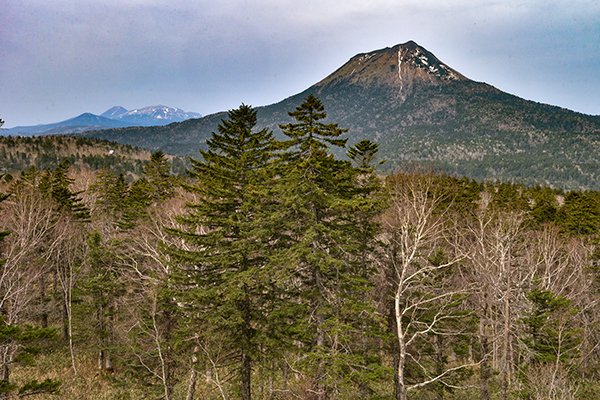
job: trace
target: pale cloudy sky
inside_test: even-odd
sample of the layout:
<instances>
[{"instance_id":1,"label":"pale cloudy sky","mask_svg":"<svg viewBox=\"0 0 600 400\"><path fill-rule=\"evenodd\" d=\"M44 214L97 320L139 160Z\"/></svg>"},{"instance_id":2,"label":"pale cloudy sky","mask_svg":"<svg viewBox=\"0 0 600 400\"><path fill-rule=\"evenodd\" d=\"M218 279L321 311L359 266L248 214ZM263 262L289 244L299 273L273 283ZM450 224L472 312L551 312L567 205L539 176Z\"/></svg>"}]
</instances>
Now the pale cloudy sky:
<instances>
[{"instance_id":1,"label":"pale cloudy sky","mask_svg":"<svg viewBox=\"0 0 600 400\"><path fill-rule=\"evenodd\" d=\"M121 105L129 109L160 103L206 114L236 107L242 102L256 106L273 103L303 90L335 70L355 54L414 40L469 78L490 83L500 89L532 100L557 105L590 114L600 115L600 3L596 0L445 0L195 0L3 0L0 6L0 117L6 121L5 127L54 122L86 112L101 113L113 105Z\"/></svg>"}]
</instances>

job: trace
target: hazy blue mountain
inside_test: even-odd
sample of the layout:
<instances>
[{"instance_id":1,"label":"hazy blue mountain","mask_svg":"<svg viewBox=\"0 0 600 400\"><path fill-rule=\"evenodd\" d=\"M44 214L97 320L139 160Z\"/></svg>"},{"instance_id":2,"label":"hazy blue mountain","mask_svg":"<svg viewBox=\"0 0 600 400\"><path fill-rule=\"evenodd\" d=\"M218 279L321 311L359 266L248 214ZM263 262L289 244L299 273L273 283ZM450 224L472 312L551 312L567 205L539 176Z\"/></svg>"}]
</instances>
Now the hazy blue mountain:
<instances>
[{"instance_id":1,"label":"hazy blue mountain","mask_svg":"<svg viewBox=\"0 0 600 400\"><path fill-rule=\"evenodd\" d=\"M76 117L55 123L30 126L19 126L4 130L3 134L14 135L30 136L55 134L64 133L75 133L92 130L130 126L126 123L89 113L84 113Z\"/></svg>"},{"instance_id":2,"label":"hazy blue mountain","mask_svg":"<svg viewBox=\"0 0 600 400\"><path fill-rule=\"evenodd\" d=\"M448 173L476 178L516 181L531 184L545 184L568 188L600 188L600 116L590 116L558 107L526 100L504 92L488 84L472 81L440 60L433 53L411 41L391 47L356 55L336 71L306 90L275 104L258 108L259 126L277 130L277 124L289 121L287 113L299 105L308 94L316 94L324 103L330 119L349 129L349 145L367 137L379 143L381 156L388 161L383 165L390 170L417 163ZM88 133L86 135L178 154L196 156L225 114L219 113L162 127L112 129Z\"/></svg>"},{"instance_id":3,"label":"hazy blue mountain","mask_svg":"<svg viewBox=\"0 0 600 400\"><path fill-rule=\"evenodd\" d=\"M151 106L133 110L128 110L120 106L114 106L100 115L96 115L91 113L85 113L73 118L55 123L37 125L33 126L19 126L8 129L1 129L0 135L17 135L28 136L78 133L93 130L112 128L136 126L159 126L182 121L191 118L197 118L202 115L192 112L186 112L178 108L165 106Z\"/></svg>"},{"instance_id":4,"label":"hazy blue mountain","mask_svg":"<svg viewBox=\"0 0 600 400\"><path fill-rule=\"evenodd\" d=\"M125 114L129 111L128 110L121 106L114 106L109 109L100 115L107 118L116 119Z\"/></svg>"}]
</instances>

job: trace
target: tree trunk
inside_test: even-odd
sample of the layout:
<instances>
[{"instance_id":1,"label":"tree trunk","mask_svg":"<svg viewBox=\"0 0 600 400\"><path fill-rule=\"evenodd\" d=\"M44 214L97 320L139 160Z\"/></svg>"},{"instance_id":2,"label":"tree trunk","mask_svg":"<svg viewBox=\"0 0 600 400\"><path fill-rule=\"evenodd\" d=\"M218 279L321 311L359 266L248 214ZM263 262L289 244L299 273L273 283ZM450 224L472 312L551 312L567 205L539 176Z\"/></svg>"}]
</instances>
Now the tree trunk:
<instances>
[{"instance_id":1,"label":"tree trunk","mask_svg":"<svg viewBox=\"0 0 600 400\"><path fill-rule=\"evenodd\" d=\"M5 382L9 382L10 376L10 365L11 361L10 352L10 351L9 345L11 344L3 346L2 353L2 370L1 381Z\"/></svg>"},{"instance_id":2,"label":"tree trunk","mask_svg":"<svg viewBox=\"0 0 600 400\"><path fill-rule=\"evenodd\" d=\"M489 381L491 374L491 370L487 355L489 354L489 345L485 330L485 322L481 321L479 329L480 330L479 334L481 357L480 361L479 374L480 400L490 400Z\"/></svg>"},{"instance_id":3,"label":"tree trunk","mask_svg":"<svg viewBox=\"0 0 600 400\"><path fill-rule=\"evenodd\" d=\"M435 356L436 370L436 375L440 376L444 372L446 365L446 361L444 355L444 346L443 337L440 335L434 335ZM436 391L436 400L444 400L444 386L436 383L435 393Z\"/></svg>"},{"instance_id":4,"label":"tree trunk","mask_svg":"<svg viewBox=\"0 0 600 400\"><path fill-rule=\"evenodd\" d=\"M196 364L198 360L197 353L198 355L199 347L200 346L196 345L192 352L190 375L187 392L186 396L186 400L193 400L195 393L197 381L197 377Z\"/></svg>"},{"instance_id":5,"label":"tree trunk","mask_svg":"<svg viewBox=\"0 0 600 400\"><path fill-rule=\"evenodd\" d=\"M407 400L407 392L405 382L405 376L406 350L407 352L406 346L402 322L402 317L400 309L400 291L397 291L394 299L395 303L396 336L398 348L398 358L396 372L397 383L396 392L396 400Z\"/></svg>"},{"instance_id":6,"label":"tree trunk","mask_svg":"<svg viewBox=\"0 0 600 400\"><path fill-rule=\"evenodd\" d=\"M71 365L74 372L76 374L77 372L74 347L72 329L73 325L72 314L72 309L73 308L69 307L68 320L68 328L69 348L71 360Z\"/></svg>"},{"instance_id":7,"label":"tree trunk","mask_svg":"<svg viewBox=\"0 0 600 400\"><path fill-rule=\"evenodd\" d=\"M510 344L511 336L511 314L510 293L511 285L510 272L505 269L507 278L507 286L506 291L504 294L504 316L503 337L502 358L503 360L501 386L502 384L502 400L509 400L509 389L511 377L510 375L512 358L510 350L511 348Z\"/></svg>"},{"instance_id":8,"label":"tree trunk","mask_svg":"<svg viewBox=\"0 0 600 400\"><path fill-rule=\"evenodd\" d=\"M186 396L186 400L194 400L195 390L196 390L197 378L197 372L194 366L191 369L190 375L187 392Z\"/></svg>"},{"instance_id":9,"label":"tree trunk","mask_svg":"<svg viewBox=\"0 0 600 400\"><path fill-rule=\"evenodd\" d=\"M39 298L41 310L40 317L40 325L43 329L48 327L48 314L46 304L46 283L45 274L41 273L39 278L40 300Z\"/></svg>"},{"instance_id":10,"label":"tree trunk","mask_svg":"<svg viewBox=\"0 0 600 400\"><path fill-rule=\"evenodd\" d=\"M2 351L2 355L1 374L0 383L6 385L9 383L10 375L10 364L8 346L3 346ZM7 399L10 394L8 393L4 393L0 392L0 399Z\"/></svg>"},{"instance_id":11,"label":"tree trunk","mask_svg":"<svg viewBox=\"0 0 600 400\"><path fill-rule=\"evenodd\" d=\"M242 355L241 376L242 385L241 390L242 400L251 400L251 357L244 352Z\"/></svg>"},{"instance_id":12,"label":"tree trunk","mask_svg":"<svg viewBox=\"0 0 600 400\"><path fill-rule=\"evenodd\" d=\"M104 350L99 350L98 357L97 366L99 370L103 370L104 369L105 361L105 354Z\"/></svg>"},{"instance_id":13,"label":"tree trunk","mask_svg":"<svg viewBox=\"0 0 600 400\"><path fill-rule=\"evenodd\" d=\"M105 365L104 367L107 372L112 372L113 370L113 366L112 359L109 352L105 352Z\"/></svg>"},{"instance_id":14,"label":"tree trunk","mask_svg":"<svg viewBox=\"0 0 600 400\"><path fill-rule=\"evenodd\" d=\"M315 267L314 274L314 278L316 285L319 290L319 296L317 303L315 314L316 328L316 346L320 351L324 351L325 341L325 333L323 328L324 324L324 318L321 311L321 300L325 297L321 274L319 270ZM316 400L322 400L326 399L325 387L322 382L322 378L324 374L323 360L319 359L315 377L314 390L316 394Z\"/></svg>"},{"instance_id":15,"label":"tree trunk","mask_svg":"<svg viewBox=\"0 0 600 400\"><path fill-rule=\"evenodd\" d=\"M242 400L251 400L251 385L252 363L250 352L252 344L251 307L249 295L247 287L244 287L245 297L241 304L243 321L242 331L243 337L241 360L241 396Z\"/></svg>"},{"instance_id":16,"label":"tree trunk","mask_svg":"<svg viewBox=\"0 0 600 400\"><path fill-rule=\"evenodd\" d=\"M397 334L395 315L395 310L394 306L389 308L388 322L390 329L394 334L394 338L391 342L390 350L392 357L392 367L394 372L393 381L394 395L394 399L398 399L400 388L398 376L399 356L399 348L397 338L396 340Z\"/></svg>"},{"instance_id":17,"label":"tree trunk","mask_svg":"<svg viewBox=\"0 0 600 400\"><path fill-rule=\"evenodd\" d=\"M70 332L69 327L69 312L68 307L67 300L66 296L63 296L62 313L62 333L63 339L65 343L69 343Z\"/></svg>"}]
</instances>

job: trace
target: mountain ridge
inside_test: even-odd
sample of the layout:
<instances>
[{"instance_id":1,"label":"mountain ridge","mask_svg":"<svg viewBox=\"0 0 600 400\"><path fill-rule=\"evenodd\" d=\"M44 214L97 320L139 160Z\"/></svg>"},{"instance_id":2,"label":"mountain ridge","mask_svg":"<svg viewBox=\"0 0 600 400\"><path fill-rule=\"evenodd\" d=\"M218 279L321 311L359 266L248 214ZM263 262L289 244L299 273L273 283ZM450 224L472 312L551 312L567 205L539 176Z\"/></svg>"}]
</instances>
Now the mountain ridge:
<instances>
[{"instance_id":1,"label":"mountain ridge","mask_svg":"<svg viewBox=\"0 0 600 400\"><path fill-rule=\"evenodd\" d=\"M293 110L310 94L319 97L324 104L329 120L349 129L349 145L365 138L379 143L381 156L390 170L417 163L452 174L479 179L504 180L569 188L600 188L600 116L591 116L558 107L526 100L500 90L486 83L471 80L441 61L431 52L414 42L409 42L353 56L342 66L309 88L274 104L258 107L258 127L268 127L278 133L278 124L291 121L287 113ZM89 133L85 135L156 149L160 148L169 153L196 156L225 114L217 113L202 118L155 128L119 128Z\"/></svg>"},{"instance_id":2,"label":"mountain ridge","mask_svg":"<svg viewBox=\"0 0 600 400\"><path fill-rule=\"evenodd\" d=\"M148 106L132 110L128 110L121 106L114 106L99 115L87 112L81 114L72 118L54 123L34 125L32 126L18 126L0 131L0 134L7 135L46 135L57 134L78 133L86 131L110 128L128 127L135 126L155 126L166 125L170 123L183 121L192 118L199 118L201 114L193 112L187 112L176 107L160 105L156 106Z\"/></svg>"}]
</instances>

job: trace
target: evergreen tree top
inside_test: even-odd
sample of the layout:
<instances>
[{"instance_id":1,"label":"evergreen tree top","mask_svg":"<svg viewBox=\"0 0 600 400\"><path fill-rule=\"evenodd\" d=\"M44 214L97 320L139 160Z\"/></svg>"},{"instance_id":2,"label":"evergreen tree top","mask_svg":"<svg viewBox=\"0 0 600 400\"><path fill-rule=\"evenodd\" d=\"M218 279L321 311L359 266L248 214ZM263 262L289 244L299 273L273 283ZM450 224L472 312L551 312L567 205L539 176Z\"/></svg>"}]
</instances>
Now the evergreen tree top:
<instances>
[{"instance_id":1,"label":"evergreen tree top","mask_svg":"<svg viewBox=\"0 0 600 400\"><path fill-rule=\"evenodd\" d=\"M83 221L89 221L90 217L89 209L84 204L82 200L79 196L80 192L71 192L70 185L75 181L67 175L72 164L64 158L54 170L48 170L44 179L40 184L42 190L47 191L53 199L57 202L59 209L65 210L71 213L77 219Z\"/></svg>"},{"instance_id":2,"label":"evergreen tree top","mask_svg":"<svg viewBox=\"0 0 600 400\"><path fill-rule=\"evenodd\" d=\"M323 104L318 98L313 95L309 95L302 104L297 107L294 111L287 113L297 121L296 123L281 124L279 126L283 133L291 139L287 144L288 147L299 146L299 154L309 155L326 148L328 144L340 147L344 147L346 143L347 139L335 139L349 130L341 127L334 123L327 124L320 121L326 118L327 114L325 113Z\"/></svg>"},{"instance_id":3,"label":"evergreen tree top","mask_svg":"<svg viewBox=\"0 0 600 400\"><path fill-rule=\"evenodd\" d=\"M218 179L224 182L228 180L235 180L239 177L246 177L248 172L260 167L270 158L275 146L271 130L265 129L254 132L253 129L257 121L256 112L251 106L243 104L237 109L228 111L228 119L222 121L218 127L218 132L214 132L211 138L207 140L208 150L200 151L203 161L191 160L193 169L188 174L203 180Z\"/></svg>"},{"instance_id":4,"label":"evergreen tree top","mask_svg":"<svg viewBox=\"0 0 600 400\"><path fill-rule=\"evenodd\" d=\"M366 139L359 142L348 150L347 154L349 158L353 161L356 167L360 169L373 169L373 162L376 156L379 149L379 145L369 140Z\"/></svg>"}]
</instances>

